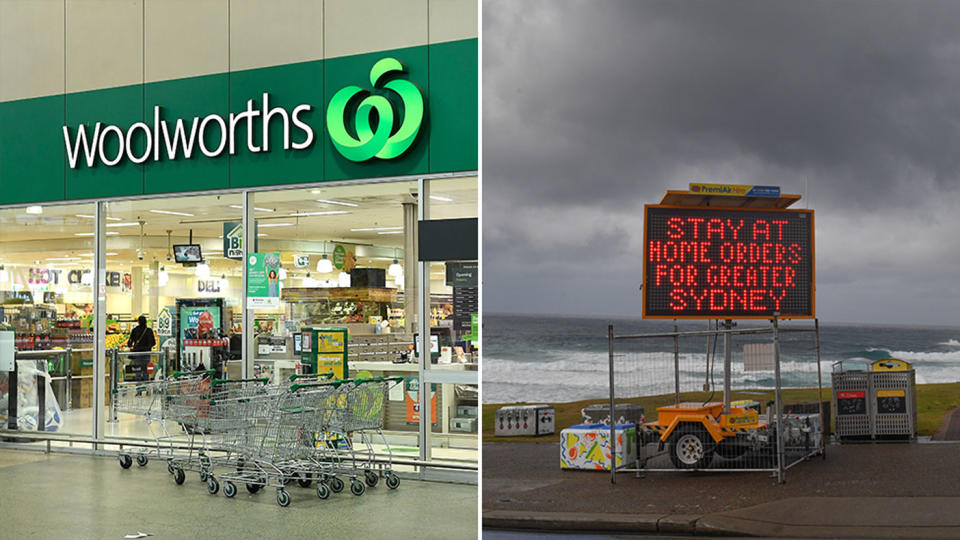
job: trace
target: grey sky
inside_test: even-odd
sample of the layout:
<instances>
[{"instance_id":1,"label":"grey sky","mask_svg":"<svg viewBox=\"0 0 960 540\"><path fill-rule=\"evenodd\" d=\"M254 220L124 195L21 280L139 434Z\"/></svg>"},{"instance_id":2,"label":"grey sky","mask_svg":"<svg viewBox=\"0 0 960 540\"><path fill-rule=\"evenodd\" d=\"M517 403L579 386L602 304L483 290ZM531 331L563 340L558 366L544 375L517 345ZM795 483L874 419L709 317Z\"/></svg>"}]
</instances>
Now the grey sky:
<instances>
[{"instance_id":1,"label":"grey sky","mask_svg":"<svg viewBox=\"0 0 960 540\"><path fill-rule=\"evenodd\" d=\"M483 0L483 120L484 308L485 312L640 315L642 204L658 202L666 189L685 189L690 182L780 185L785 193L807 193L798 206L816 209L817 315L825 321L960 325L960 2L832 2Z\"/></svg>"}]
</instances>

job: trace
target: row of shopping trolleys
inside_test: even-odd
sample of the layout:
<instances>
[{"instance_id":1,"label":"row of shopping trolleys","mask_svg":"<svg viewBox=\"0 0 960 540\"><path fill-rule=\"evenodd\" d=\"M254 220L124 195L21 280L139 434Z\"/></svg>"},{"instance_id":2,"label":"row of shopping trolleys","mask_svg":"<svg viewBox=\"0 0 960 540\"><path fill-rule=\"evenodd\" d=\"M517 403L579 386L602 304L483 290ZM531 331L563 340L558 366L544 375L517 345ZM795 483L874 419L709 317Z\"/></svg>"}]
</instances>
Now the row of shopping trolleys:
<instances>
[{"instance_id":1,"label":"row of shopping trolleys","mask_svg":"<svg viewBox=\"0 0 960 540\"><path fill-rule=\"evenodd\" d=\"M135 460L142 467L153 457L166 460L168 471L178 485L183 484L188 472L198 473L210 494L217 494L221 489L226 497L233 498L241 485L252 493L271 487L276 489L278 505L285 507L292 501L285 487L294 482L305 488L314 487L320 500L345 489L347 479L351 494L359 496L382 480L391 489L396 489L401 481L393 470L392 451L382 432L384 407L390 387L403 381L403 377L378 377L330 381L331 374L292 375L289 385L271 385L267 378L237 379L215 379L211 370L200 372L179 372L165 380L123 385L112 392L115 411L143 416L155 442L153 446L119 456L121 466L127 470ZM178 436L183 430L189 435L186 453L174 453L169 428L174 426ZM375 441L384 447L380 455L373 449Z\"/></svg>"}]
</instances>

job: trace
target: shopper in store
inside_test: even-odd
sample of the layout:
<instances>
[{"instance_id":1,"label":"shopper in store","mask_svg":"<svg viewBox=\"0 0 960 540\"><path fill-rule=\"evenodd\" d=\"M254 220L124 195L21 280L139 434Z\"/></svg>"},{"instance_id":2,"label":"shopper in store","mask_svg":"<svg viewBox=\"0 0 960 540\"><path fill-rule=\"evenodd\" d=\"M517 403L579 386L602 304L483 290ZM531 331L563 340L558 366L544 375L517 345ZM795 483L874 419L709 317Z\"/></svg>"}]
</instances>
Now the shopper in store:
<instances>
[{"instance_id":1,"label":"shopper in store","mask_svg":"<svg viewBox=\"0 0 960 540\"><path fill-rule=\"evenodd\" d=\"M155 336L153 330L147 326L147 321L145 316L141 315L138 319L138 324L131 332L127 345L132 352L143 352L152 350L156 343ZM140 381L149 379L147 368L150 359L150 355L131 355L131 362L135 376L134 380Z\"/></svg>"}]
</instances>

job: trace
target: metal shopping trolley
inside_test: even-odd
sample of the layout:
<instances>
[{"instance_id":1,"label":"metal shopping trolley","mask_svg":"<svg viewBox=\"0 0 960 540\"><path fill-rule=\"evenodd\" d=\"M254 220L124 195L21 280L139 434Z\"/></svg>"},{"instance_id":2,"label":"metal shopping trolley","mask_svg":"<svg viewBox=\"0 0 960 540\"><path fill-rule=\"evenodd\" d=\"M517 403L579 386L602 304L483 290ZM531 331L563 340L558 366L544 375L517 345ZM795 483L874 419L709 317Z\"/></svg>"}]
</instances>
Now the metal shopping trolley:
<instances>
[{"instance_id":1,"label":"metal shopping trolley","mask_svg":"<svg viewBox=\"0 0 960 540\"><path fill-rule=\"evenodd\" d=\"M139 467L146 466L151 456L171 458L172 454L170 447L162 448L162 441L170 439L162 412L161 402L168 382L162 380L151 382L122 383L112 391L112 404L117 412L142 416L155 443L155 447L141 448L134 452L135 458L129 453L121 452L118 457L122 468L129 469L135 459Z\"/></svg>"},{"instance_id":2,"label":"metal shopping trolley","mask_svg":"<svg viewBox=\"0 0 960 540\"><path fill-rule=\"evenodd\" d=\"M356 478L361 475L368 486L375 487L381 477L385 478L388 487L395 490L399 485L399 478L392 470L392 452L388 442L382 432L384 407L390 387L403 381L403 377L376 377L351 381L343 387L337 400L330 403L322 426L326 439L326 446L337 453L335 461L340 471L351 478L351 491L356 495L362 494L365 488ZM383 445L387 459L386 463L376 461L377 454L373 447L374 437ZM353 434L358 435L361 448L357 448Z\"/></svg>"}]
</instances>

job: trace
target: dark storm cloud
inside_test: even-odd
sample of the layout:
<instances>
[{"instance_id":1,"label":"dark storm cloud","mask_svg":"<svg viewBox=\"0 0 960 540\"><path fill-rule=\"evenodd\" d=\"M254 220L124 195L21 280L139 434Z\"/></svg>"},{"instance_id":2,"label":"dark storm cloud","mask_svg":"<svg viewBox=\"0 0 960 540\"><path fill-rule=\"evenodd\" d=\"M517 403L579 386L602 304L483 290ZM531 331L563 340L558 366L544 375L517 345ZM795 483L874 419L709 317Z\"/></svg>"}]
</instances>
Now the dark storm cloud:
<instances>
[{"instance_id":1,"label":"dark storm cloud","mask_svg":"<svg viewBox=\"0 0 960 540\"><path fill-rule=\"evenodd\" d=\"M638 286L642 204L657 202L666 189L684 189L690 181L781 185L785 192L808 192L804 203L817 210L819 314L828 319L857 320L855 306L898 299L918 318L931 309L924 298L944 305L943 294L957 291L951 274L960 262L956 205L960 200L960 2L778 2L502 1L483 2L483 141L485 310L535 311L564 309L563 296L592 282L596 305L570 304L565 309L583 313L630 313L639 300L620 293ZM515 270L536 267L542 279L551 263L598 254L578 272L564 268L565 282L551 276L552 288L530 286L535 277L519 277ZM614 269L622 282L595 282L600 263ZM910 293L889 285L917 283L912 305ZM899 240L904 248L889 252Z\"/></svg>"}]
</instances>

